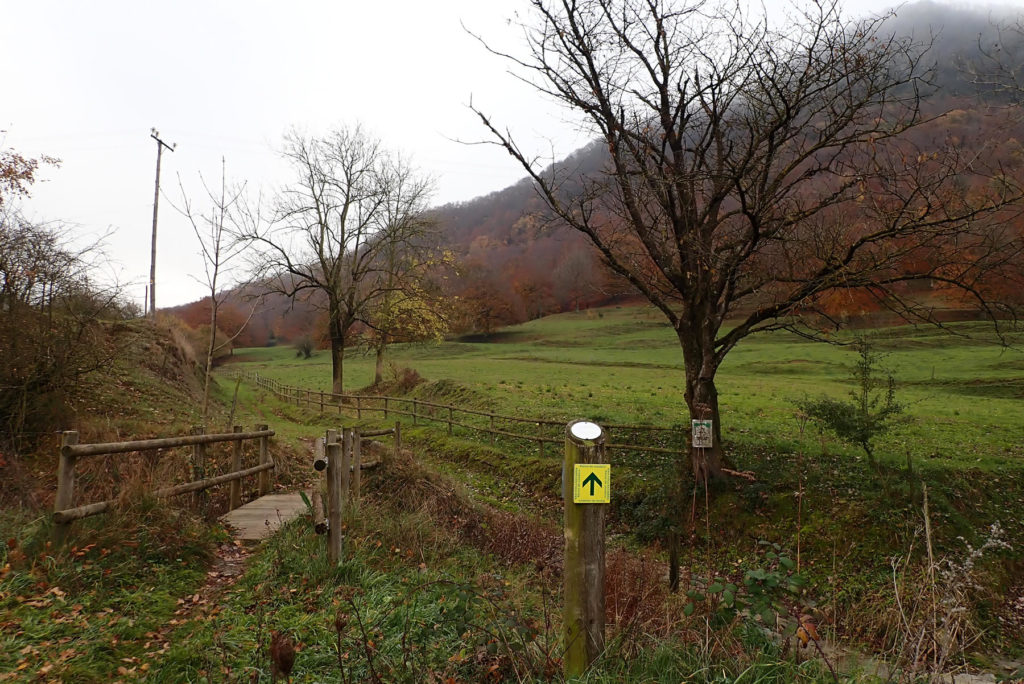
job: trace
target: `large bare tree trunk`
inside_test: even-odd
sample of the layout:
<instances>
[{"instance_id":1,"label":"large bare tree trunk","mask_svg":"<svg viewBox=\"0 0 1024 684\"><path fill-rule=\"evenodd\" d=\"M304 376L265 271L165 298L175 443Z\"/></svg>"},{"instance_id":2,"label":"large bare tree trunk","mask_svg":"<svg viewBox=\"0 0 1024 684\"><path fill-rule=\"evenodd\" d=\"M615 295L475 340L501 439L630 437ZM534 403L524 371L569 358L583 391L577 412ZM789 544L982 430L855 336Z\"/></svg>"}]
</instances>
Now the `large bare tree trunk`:
<instances>
[{"instance_id":1,"label":"large bare tree trunk","mask_svg":"<svg viewBox=\"0 0 1024 684\"><path fill-rule=\"evenodd\" d=\"M711 480L722 475L723 452L721 442L721 424L717 390L714 380L717 370L712 345L702 345L700 337L680 328L678 335L683 352L686 382L685 399L691 420L713 420L713 439L711 448L694 448L691 439L690 464L694 478L694 487L705 488ZM669 588L674 593L679 589L680 577L680 554L685 523L684 502L687 498L684 488L686 464L680 460L669 498L671 508L668 512Z\"/></svg>"},{"instance_id":2,"label":"large bare tree trunk","mask_svg":"<svg viewBox=\"0 0 1024 684\"><path fill-rule=\"evenodd\" d=\"M723 452L721 442L721 424L717 390L713 377L699 377L692 379L687 375L686 401L691 420L712 420L713 440L711 448L696 448L691 446L691 462L695 479L698 485L705 485L709 479L715 479L722 475Z\"/></svg>"},{"instance_id":3,"label":"large bare tree trunk","mask_svg":"<svg viewBox=\"0 0 1024 684\"><path fill-rule=\"evenodd\" d=\"M332 364L332 393L337 394L343 393L343 373L345 345L345 335L342 324L334 316L333 311L331 315L332 320L329 322Z\"/></svg>"},{"instance_id":4,"label":"large bare tree trunk","mask_svg":"<svg viewBox=\"0 0 1024 684\"><path fill-rule=\"evenodd\" d=\"M383 366L385 350L385 346L381 344L376 347L374 385L380 385L383 380Z\"/></svg>"},{"instance_id":5,"label":"large bare tree trunk","mask_svg":"<svg viewBox=\"0 0 1024 684\"><path fill-rule=\"evenodd\" d=\"M685 399L691 420L713 420L713 447L698 449L691 446L691 463L696 483L703 486L710 479L720 477L723 454L721 442L721 424L717 390L714 380L719 366L714 355L713 339L718 329L710 329L705 322L702 328L691 330L681 327L676 331L683 353L686 384Z\"/></svg>"}]
</instances>

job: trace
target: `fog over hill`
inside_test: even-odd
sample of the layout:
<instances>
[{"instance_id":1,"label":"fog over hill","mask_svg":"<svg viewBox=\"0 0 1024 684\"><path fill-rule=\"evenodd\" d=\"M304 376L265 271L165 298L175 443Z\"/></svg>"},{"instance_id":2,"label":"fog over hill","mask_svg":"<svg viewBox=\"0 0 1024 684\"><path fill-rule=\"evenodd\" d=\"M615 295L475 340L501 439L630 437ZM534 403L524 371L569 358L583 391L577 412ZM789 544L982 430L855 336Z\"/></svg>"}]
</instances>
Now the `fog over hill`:
<instances>
[{"instance_id":1,"label":"fog over hill","mask_svg":"<svg viewBox=\"0 0 1024 684\"><path fill-rule=\"evenodd\" d=\"M440 206L431 211L441 228L441 240L460 262L456 277L447 286L469 310L460 322L461 330L480 329L482 315L495 319L489 324L517 322L560 311L603 304L631 294L628 285L610 275L585 237L550 221L531 181L525 178L514 185L468 201ZM1021 95L1018 89L1004 87L1013 81L1024 54L1019 10L1011 8L967 8L928 1L901 6L884 23L880 36L910 36L925 50L923 63L932 67L927 83L922 85L923 107L928 115L955 110L948 122L926 128L925 135L956 135L966 146L990 132L986 110L1013 103ZM256 315L246 342L257 344L271 335L287 339L303 333L316 333L317 301L289 302L273 296ZM572 153L549 170L564 176L601 174L608 157L604 147L596 141ZM176 308L192 321L199 320L197 303ZM1024 139L1024 131L1005 131L1004 141L1014 136ZM925 147L932 142L914 140Z\"/></svg>"}]
</instances>

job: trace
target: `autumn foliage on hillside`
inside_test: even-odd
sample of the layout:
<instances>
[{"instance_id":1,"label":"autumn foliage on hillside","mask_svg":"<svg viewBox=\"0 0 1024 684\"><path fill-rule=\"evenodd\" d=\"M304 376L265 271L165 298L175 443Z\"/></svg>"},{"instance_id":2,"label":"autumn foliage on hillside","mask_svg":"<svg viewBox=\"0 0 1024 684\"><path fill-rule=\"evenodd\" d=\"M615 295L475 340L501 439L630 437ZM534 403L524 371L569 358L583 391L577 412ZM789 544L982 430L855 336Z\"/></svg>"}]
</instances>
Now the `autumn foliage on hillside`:
<instances>
[{"instance_id":1,"label":"autumn foliage on hillside","mask_svg":"<svg viewBox=\"0 0 1024 684\"><path fill-rule=\"evenodd\" d=\"M491 333L498 327L554 313L578 310L635 297L637 292L623 279L614 275L588 240L554 220L528 178L509 187L472 200L436 207L430 214L440 227L442 245L454 257L434 274L443 285L451 311L447 322L450 333ZM954 152L971 167L970 160L1001 171L1007 188L1020 185L1024 177L1024 129L1013 92L978 76L984 34L992 29L992 17L923 3L902 9L888 26L899 34L931 35L934 89L921 103L925 123L912 130L892 153L921 161L915 167L928 174L928 160ZM902 262L918 273L930 262L946 264L926 279L899 284L886 293L868 283L808 296L802 307L826 328L860 322L890 323L900 319L887 311L899 307L892 294L925 295L937 318L951 319L979 315L1010 319L1024 298L1022 267L1009 250L1003 263L990 257L1000 246L952 239L944 244L897 244ZM322 339L324 327L317 310L321 302L267 297L234 345L238 346L273 344L306 336ZM860 197L827 216L835 230L853 231L876 224L900 197L901 188L864 184ZM979 187L979 177L945 177L935 194L951 207L1001 193L998 174ZM558 176L566 168L595 177L608 171L608 151L603 145L593 142L551 167ZM780 261L765 268L782 267L784 259L804 270L822 265L814 249L815 235L807 235L803 251L779 255ZM1012 207L998 216L1004 235L992 237L1008 244L1024 235L1024 220ZM258 284L228 300L224 330L248 311L247 297L257 293ZM200 327L208 317L208 305L197 301L174 311L191 327ZM989 255L984 270L971 271L972 255L983 252ZM967 313L981 302L999 302L994 310ZM949 287L947 280L963 279L969 287ZM926 26L946 26L941 32L924 30ZM607 216L610 231L615 231L613 217ZM629 241L628 231L622 231L621 240ZM894 156L894 167L903 163Z\"/></svg>"}]
</instances>

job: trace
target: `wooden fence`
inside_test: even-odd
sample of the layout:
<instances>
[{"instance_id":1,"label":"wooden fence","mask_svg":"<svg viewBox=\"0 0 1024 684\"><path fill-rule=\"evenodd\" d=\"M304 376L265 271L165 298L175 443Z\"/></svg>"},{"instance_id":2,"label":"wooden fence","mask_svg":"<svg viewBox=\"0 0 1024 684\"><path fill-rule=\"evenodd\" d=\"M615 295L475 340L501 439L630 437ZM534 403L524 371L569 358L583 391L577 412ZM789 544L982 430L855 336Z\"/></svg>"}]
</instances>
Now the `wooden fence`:
<instances>
[{"instance_id":1,"label":"wooden fence","mask_svg":"<svg viewBox=\"0 0 1024 684\"><path fill-rule=\"evenodd\" d=\"M108 511L116 501L108 500L74 507L76 461L82 457L174 448L189 446L193 447L193 459L196 471L201 474L205 471L206 445L221 442L234 442L232 472L156 490L152 493L158 497L170 497L203 490L230 482L229 506L232 510L241 505L241 479L253 475L259 475L259 494L270 493L271 483L269 471L275 467L269 452L269 438L276 433L265 425L260 425L252 432L243 432L241 426L235 426L232 433L206 434L204 428L195 428L192 435L109 443L78 444L78 432L68 431L63 433L58 466L58 484L54 507L55 541L58 545L64 541L71 522ZM247 440L259 440L259 465L242 469L242 443Z\"/></svg>"},{"instance_id":2,"label":"wooden fence","mask_svg":"<svg viewBox=\"0 0 1024 684\"><path fill-rule=\"evenodd\" d=\"M319 534L328 534L328 555L331 562L339 562L342 551L342 518L344 510L351 511L358 506L361 493L362 470L376 467L380 462L364 462L362 458L363 444L372 438L390 435L394 437L393 454L397 457L401 449L401 426L397 421L394 428L368 431L362 431L358 428L331 429L326 431L325 436L314 441L314 471L326 473L327 508L324 512L320 498L320 484L314 481L312 505L314 513L314 529ZM319 518L325 512L327 517Z\"/></svg>"},{"instance_id":3,"label":"wooden fence","mask_svg":"<svg viewBox=\"0 0 1024 684\"><path fill-rule=\"evenodd\" d=\"M567 421L518 417L471 409L415 398L352 394L338 394L286 385L253 371L236 371L235 377L240 377L273 394L282 400L300 407L315 408L322 414L334 410L340 415L344 408L355 411L357 419L362 419L365 414L382 414L385 420L393 415L409 417L415 426L421 420L447 425L448 435L457 427L486 434L493 446L496 436L521 440L535 444L543 458L546 444L557 445L556 456L560 451L565 438L561 435ZM673 433L685 443L688 436L687 428L681 428L601 423L607 431L627 431L635 433ZM641 452L674 456L687 456L689 452L685 450L639 444L609 443L604 446L607 451ZM512 427L501 429L506 425L517 426L532 425L535 429L531 435L513 431ZM469 423L470 417L482 420L483 424ZM545 427L549 434L544 434Z\"/></svg>"}]
</instances>

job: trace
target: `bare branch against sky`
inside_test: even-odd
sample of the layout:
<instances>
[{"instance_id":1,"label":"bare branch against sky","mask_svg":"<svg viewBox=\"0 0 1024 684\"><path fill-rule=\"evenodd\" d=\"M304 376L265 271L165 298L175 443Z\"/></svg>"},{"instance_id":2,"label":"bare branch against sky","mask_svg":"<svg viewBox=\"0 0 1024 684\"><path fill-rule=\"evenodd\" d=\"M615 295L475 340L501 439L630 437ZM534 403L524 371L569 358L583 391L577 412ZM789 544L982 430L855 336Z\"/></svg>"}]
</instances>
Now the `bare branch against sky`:
<instances>
[{"instance_id":1,"label":"bare branch against sky","mask_svg":"<svg viewBox=\"0 0 1024 684\"><path fill-rule=\"evenodd\" d=\"M438 179L438 202L463 201L510 185L522 176L521 169L494 147L458 143L484 137L467 103L495 112L539 155L567 156L587 139L567 113L506 73L507 64L487 53L466 30L486 37L491 46L512 48L521 39L514 16L525 4L520 0L485 2L477 0L390 0L387 4L317 1L297 3L183 0L169 5L125 0L22 2L3 0L0 42L12 58L3 61L4 104L0 116L0 145L34 157L45 153L63 159L62 167L48 169L26 211L39 218L59 219L77 226L78 240L84 244L113 227L111 259L123 265L118 277L141 303L147 277L152 205L152 142L148 133L154 126L179 145L166 170L187 179L216 174L222 156L252 188L272 188L288 176L278 151L284 132L293 126L315 135L341 124L361 123L393 147L407 152L418 167ZM159 273L162 306L180 304L203 296L189 272L201 273L202 263L183 217L161 216ZM881 0L859 1L851 11L878 12L891 3ZM752 11L774 11L774 0L751 2Z\"/></svg>"}]
</instances>

